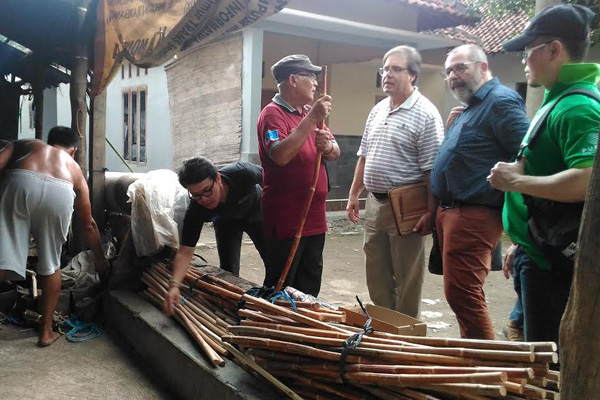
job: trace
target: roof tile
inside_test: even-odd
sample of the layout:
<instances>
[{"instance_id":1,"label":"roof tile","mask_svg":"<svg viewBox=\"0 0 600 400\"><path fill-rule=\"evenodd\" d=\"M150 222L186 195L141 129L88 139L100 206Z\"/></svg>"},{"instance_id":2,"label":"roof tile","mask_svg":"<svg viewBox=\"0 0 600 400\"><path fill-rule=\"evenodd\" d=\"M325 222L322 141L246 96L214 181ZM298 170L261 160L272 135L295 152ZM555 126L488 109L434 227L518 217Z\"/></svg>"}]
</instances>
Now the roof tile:
<instances>
[{"instance_id":1,"label":"roof tile","mask_svg":"<svg viewBox=\"0 0 600 400\"><path fill-rule=\"evenodd\" d=\"M495 18L488 16L484 16L479 22L474 25L461 25L453 28L437 29L429 32L437 35L441 35L466 42L480 44L487 53L495 53L502 52L501 44L523 31L529 19L524 12L519 14L507 14L500 18ZM473 5L473 0L462 0L466 5ZM480 12L486 9L481 7Z\"/></svg>"},{"instance_id":2,"label":"roof tile","mask_svg":"<svg viewBox=\"0 0 600 400\"><path fill-rule=\"evenodd\" d=\"M468 6L465 1L461 2L454 0L398 0L411 6L418 7L422 12L419 14L418 31L424 31L434 29L441 29L462 24L473 24L480 20L480 15Z\"/></svg>"}]
</instances>

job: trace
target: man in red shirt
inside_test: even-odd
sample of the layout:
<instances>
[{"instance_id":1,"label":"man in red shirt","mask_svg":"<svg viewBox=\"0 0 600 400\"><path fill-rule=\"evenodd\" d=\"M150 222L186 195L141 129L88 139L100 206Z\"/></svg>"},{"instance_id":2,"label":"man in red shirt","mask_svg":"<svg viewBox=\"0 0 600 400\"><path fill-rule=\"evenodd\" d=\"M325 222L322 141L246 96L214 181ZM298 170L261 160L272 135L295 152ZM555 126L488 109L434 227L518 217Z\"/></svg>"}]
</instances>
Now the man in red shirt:
<instances>
[{"instance_id":1,"label":"man in red shirt","mask_svg":"<svg viewBox=\"0 0 600 400\"><path fill-rule=\"evenodd\" d=\"M318 99L311 108L308 104L313 103L317 85L317 74L321 72L321 67L313 65L306 55L289 55L272 66L271 71L278 83L279 92L260 114L257 129L260 159L263 169L263 192L262 199L267 258L264 287L272 287L277 283L285 266L315 174L318 150L322 151L323 160L332 161L339 157L341 150L326 125L321 129L316 128L331 112L331 96L325 95ZM314 196L310 207L296 254L284 284L315 296L319 294L323 262L322 254L327 227L325 209L328 186L326 167L321 164Z\"/></svg>"}]
</instances>

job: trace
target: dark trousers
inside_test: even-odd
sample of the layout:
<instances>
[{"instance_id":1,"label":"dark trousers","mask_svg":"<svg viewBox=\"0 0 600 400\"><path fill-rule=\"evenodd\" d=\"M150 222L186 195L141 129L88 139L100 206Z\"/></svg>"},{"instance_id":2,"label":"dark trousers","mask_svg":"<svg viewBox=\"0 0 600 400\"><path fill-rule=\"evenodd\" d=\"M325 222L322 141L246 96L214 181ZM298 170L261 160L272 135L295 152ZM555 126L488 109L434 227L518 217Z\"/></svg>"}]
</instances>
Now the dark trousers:
<instances>
[{"instance_id":1,"label":"dark trousers","mask_svg":"<svg viewBox=\"0 0 600 400\"><path fill-rule=\"evenodd\" d=\"M320 290L323 265L323 252L325 240L325 233L312 236L303 236L301 239L293 261L286 279L283 286L291 286L307 294L318 296ZM265 287L274 287L277 283L286 264L294 239L273 239L267 240L267 249L266 272L264 284Z\"/></svg>"},{"instance_id":2,"label":"dark trousers","mask_svg":"<svg viewBox=\"0 0 600 400\"><path fill-rule=\"evenodd\" d=\"M516 251L515 256L524 259L520 264L521 301L524 314L524 333L526 341L555 341L558 345L560 322L568 301L572 280L572 275L566 275L553 270L545 270L539 267L526 253L520 246Z\"/></svg>"},{"instance_id":3,"label":"dark trousers","mask_svg":"<svg viewBox=\"0 0 600 400\"><path fill-rule=\"evenodd\" d=\"M243 232L247 232L264 262L266 259L266 249L262 221L233 220L222 220L214 222L214 226L220 265L221 268L239 277L241 245Z\"/></svg>"}]
</instances>

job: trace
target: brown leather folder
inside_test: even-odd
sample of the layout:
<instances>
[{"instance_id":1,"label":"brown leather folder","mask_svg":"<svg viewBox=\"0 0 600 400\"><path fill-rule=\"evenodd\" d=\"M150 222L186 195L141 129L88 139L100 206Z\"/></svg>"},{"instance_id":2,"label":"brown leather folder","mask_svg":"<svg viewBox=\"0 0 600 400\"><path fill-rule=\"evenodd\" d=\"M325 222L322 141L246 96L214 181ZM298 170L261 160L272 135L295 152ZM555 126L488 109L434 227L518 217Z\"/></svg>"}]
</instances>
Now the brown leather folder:
<instances>
[{"instance_id":1,"label":"brown leather folder","mask_svg":"<svg viewBox=\"0 0 600 400\"><path fill-rule=\"evenodd\" d=\"M428 202L427 185L424 181L418 183L402 186L391 189L388 193L399 235L405 235L413 233L413 229L418 221L428 210Z\"/></svg>"}]
</instances>

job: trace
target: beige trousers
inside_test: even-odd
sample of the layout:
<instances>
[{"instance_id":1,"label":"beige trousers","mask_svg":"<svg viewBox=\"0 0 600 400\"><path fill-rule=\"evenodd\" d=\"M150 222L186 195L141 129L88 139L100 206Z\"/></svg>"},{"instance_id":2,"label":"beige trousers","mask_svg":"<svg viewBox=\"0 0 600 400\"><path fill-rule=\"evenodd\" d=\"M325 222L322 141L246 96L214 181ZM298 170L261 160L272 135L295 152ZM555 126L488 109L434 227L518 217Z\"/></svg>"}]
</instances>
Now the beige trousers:
<instances>
[{"instance_id":1,"label":"beige trousers","mask_svg":"<svg viewBox=\"0 0 600 400\"><path fill-rule=\"evenodd\" d=\"M371 300L374 304L395 310L414 317L418 317L420 311L422 286L423 282L425 265L424 246L424 238L417 234L399 236L397 230L389 200L379 201L369 192L366 203L365 231L364 244L367 284Z\"/></svg>"}]
</instances>

